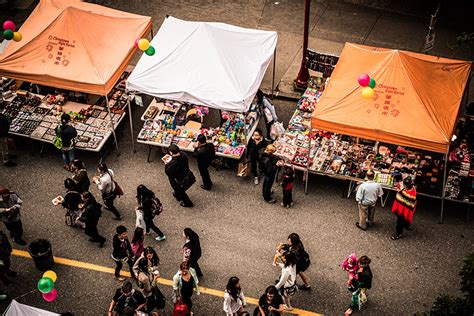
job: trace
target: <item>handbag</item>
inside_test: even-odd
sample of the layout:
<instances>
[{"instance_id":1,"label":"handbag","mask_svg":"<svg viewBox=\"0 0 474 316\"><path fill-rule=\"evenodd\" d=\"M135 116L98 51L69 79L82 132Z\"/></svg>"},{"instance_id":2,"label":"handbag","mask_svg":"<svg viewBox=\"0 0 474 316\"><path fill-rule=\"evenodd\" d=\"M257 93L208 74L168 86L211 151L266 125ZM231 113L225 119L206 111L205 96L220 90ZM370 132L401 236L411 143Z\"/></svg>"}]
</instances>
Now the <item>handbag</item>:
<instances>
[{"instance_id":1,"label":"handbag","mask_svg":"<svg viewBox=\"0 0 474 316\"><path fill-rule=\"evenodd\" d=\"M186 316L189 314L189 310L186 304L183 303L181 299L180 299L174 304L173 315L174 316Z\"/></svg>"},{"instance_id":2,"label":"handbag","mask_svg":"<svg viewBox=\"0 0 474 316\"><path fill-rule=\"evenodd\" d=\"M237 176L240 177L248 177L250 174L251 169L249 165L249 162L245 161L238 163Z\"/></svg>"},{"instance_id":3,"label":"handbag","mask_svg":"<svg viewBox=\"0 0 474 316\"><path fill-rule=\"evenodd\" d=\"M118 183L114 180L113 181L115 186L114 191L113 191L115 195L120 196L124 195L124 191L123 190Z\"/></svg>"},{"instance_id":4,"label":"handbag","mask_svg":"<svg viewBox=\"0 0 474 316\"><path fill-rule=\"evenodd\" d=\"M155 308L160 309L164 309L165 307L166 300L164 295L162 293L159 288L155 287L153 289L153 295Z\"/></svg>"},{"instance_id":5,"label":"handbag","mask_svg":"<svg viewBox=\"0 0 474 316\"><path fill-rule=\"evenodd\" d=\"M190 169L188 173L182 180L178 180L178 183L181 187L183 191L187 191L196 181L196 179L192 171Z\"/></svg>"},{"instance_id":6,"label":"handbag","mask_svg":"<svg viewBox=\"0 0 474 316\"><path fill-rule=\"evenodd\" d=\"M147 228L145 222L143 212L141 209L138 208L135 210L136 214L136 222L135 226L136 228L139 227L143 229Z\"/></svg>"}]
</instances>

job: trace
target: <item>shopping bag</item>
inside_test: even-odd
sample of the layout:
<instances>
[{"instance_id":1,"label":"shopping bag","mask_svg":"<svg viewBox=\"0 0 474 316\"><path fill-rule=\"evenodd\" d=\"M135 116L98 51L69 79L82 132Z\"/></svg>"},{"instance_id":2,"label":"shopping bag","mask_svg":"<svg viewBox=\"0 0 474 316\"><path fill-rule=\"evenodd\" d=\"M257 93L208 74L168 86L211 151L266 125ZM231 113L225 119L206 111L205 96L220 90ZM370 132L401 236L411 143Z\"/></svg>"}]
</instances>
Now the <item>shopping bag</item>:
<instances>
[{"instance_id":1,"label":"shopping bag","mask_svg":"<svg viewBox=\"0 0 474 316\"><path fill-rule=\"evenodd\" d=\"M245 162L241 162L238 164L237 175L239 177L248 177L250 173L250 167L248 162L244 161Z\"/></svg>"},{"instance_id":2,"label":"shopping bag","mask_svg":"<svg viewBox=\"0 0 474 316\"><path fill-rule=\"evenodd\" d=\"M114 190L115 195L120 196L124 195L124 191L123 190L118 183L114 180L115 187Z\"/></svg>"},{"instance_id":3,"label":"shopping bag","mask_svg":"<svg viewBox=\"0 0 474 316\"><path fill-rule=\"evenodd\" d=\"M173 311L173 316L186 316L190 313L189 312L187 305L185 304L180 300L179 300L175 303Z\"/></svg>"},{"instance_id":4,"label":"shopping bag","mask_svg":"<svg viewBox=\"0 0 474 316\"><path fill-rule=\"evenodd\" d=\"M145 224L143 211L140 209L138 208L135 210L136 214L136 224L135 226L136 228L139 227L143 229L146 229L146 224Z\"/></svg>"},{"instance_id":5,"label":"shopping bag","mask_svg":"<svg viewBox=\"0 0 474 316\"><path fill-rule=\"evenodd\" d=\"M271 127L270 136L273 139L275 139L282 136L285 133L285 129L282 123L280 122L274 122Z\"/></svg>"}]
</instances>

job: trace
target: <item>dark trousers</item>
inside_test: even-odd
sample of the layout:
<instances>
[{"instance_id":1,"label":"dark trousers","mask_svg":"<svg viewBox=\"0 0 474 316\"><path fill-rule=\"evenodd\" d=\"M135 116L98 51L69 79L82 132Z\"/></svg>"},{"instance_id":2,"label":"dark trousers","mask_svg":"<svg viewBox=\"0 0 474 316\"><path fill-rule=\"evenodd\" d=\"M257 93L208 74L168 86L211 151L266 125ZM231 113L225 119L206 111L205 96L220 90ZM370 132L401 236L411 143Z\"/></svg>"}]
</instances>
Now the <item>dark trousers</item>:
<instances>
[{"instance_id":1,"label":"dark trousers","mask_svg":"<svg viewBox=\"0 0 474 316\"><path fill-rule=\"evenodd\" d=\"M184 304L188 307L188 311L191 312L193 304L192 303L191 296L188 297L186 296L181 295L181 298Z\"/></svg>"},{"instance_id":2,"label":"dark trousers","mask_svg":"<svg viewBox=\"0 0 474 316\"><path fill-rule=\"evenodd\" d=\"M163 237L164 235L162 231L154 224L153 219L154 218L148 217L144 217L144 221L146 226L146 233L149 233L151 228L154 232L159 235L157 236Z\"/></svg>"},{"instance_id":3,"label":"dark trousers","mask_svg":"<svg viewBox=\"0 0 474 316\"><path fill-rule=\"evenodd\" d=\"M293 203L292 196L292 189L288 190L283 189L283 204L286 208L286 206L291 206L292 201Z\"/></svg>"},{"instance_id":4,"label":"dark trousers","mask_svg":"<svg viewBox=\"0 0 474 316\"><path fill-rule=\"evenodd\" d=\"M7 277L7 273L10 272L11 272L10 267L11 264L10 257L6 257L8 258L0 259L1 260L2 260L4 265L2 266L4 267L0 267L0 279L3 283L7 284L11 282Z\"/></svg>"},{"instance_id":5,"label":"dark trousers","mask_svg":"<svg viewBox=\"0 0 474 316\"><path fill-rule=\"evenodd\" d=\"M116 265L115 272L115 277L119 277L120 276L120 272L123 266L123 262L120 260L114 260ZM128 258L127 262L131 276L135 279L136 278L133 271L133 260L129 259Z\"/></svg>"},{"instance_id":6,"label":"dark trousers","mask_svg":"<svg viewBox=\"0 0 474 316\"><path fill-rule=\"evenodd\" d=\"M258 177L258 157L250 157L251 170L253 177Z\"/></svg>"},{"instance_id":7,"label":"dark trousers","mask_svg":"<svg viewBox=\"0 0 474 316\"><path fill-rule=\"evenodd\" d=\"M193 206L193 202L192 202L187 194L181 187L177 182L172 182L171 184L174 191L174 197L177 199L175 200L182 201L186 207L191 207Z\"/></svg>"},{"instance_id":8,"label":"dark trousers","mask_svg":"<svg viewBox=\"0 0 474 316\"><path fill-rule=\"evenodd\" d=\"M197 276L199 277L203 276L202 270L201 269L198 263L198 260L194 260L196 261L188 261L191 268L193 268L196 272Z\"/></svg>"},{"instance_id":9,"label":"dark trousers","mask_svg":"<svg viewBox=\"0 0 474 316\"><path fill-rule=\"evenodd\" d=\"M116 197L116 194L112 193L109 193L105 194L105 192L102 196L105 206L117 217L115 218L120 218L121 216L120 214L114 205L115 204L113 204Z\"/></svg>"},{"instance_id":10,"label":"dark trousers","mask_svg":"<svg viewBox=\"0 0 474 316\"><path fill-rule=\"evenodd\" d=\"M265 176L262 188L262 194L265 201L269 201L273 199L272 198L271 191L274 180L274 177L271 177Z\"/></svg>"},{"instance_id":11,"label":"dark trousers","mask_svg":"<svg viewBox=\"0 0 474 316\"><path fill-rule=\"evenodd\" d=\"M211 188L213 184L210 178L210 175L208 170L209 166L202 166L198 165L198 167L200 174L202 178L204 188L208 189L212 189Z\"/></svg>"},{"instance_id":12,"label":"dark trousers","mask_svg":"<svg viewBox=\"0 0 474 316\"><path fill-rule=\"evenodd\" d=\"M402 235L403 231L404 228L408 228L410 225L410 223L409 222L405 220L403 216L397 215L396 233L397 237L398 236Z\"/></svg>"},{"instance_id":13,"label":"dark trousers","mask_svg":"<svg viewBox=\"0 0 474 316\"><path fill-rule=\"evenodd\" d=\"M86 225L85 232L86 235L92 238L91 242L97 242L102 243L106 241L106 238L105 238L99 234L97 227L98 226L94 226Z\"/></svg>"},{"instance_id":14,"label":"dark trousers","mask_svg":"<svg viewBox=\"0 0 474 316\"><path fill-rule=\"evenodd\" d=\"M4 223L6 227L9 230L10 234L10 238L11 236L14 240L15 241L21 240L22 239L23 229L21 220L19 220L15 222L4 222Z\"/></svg>"}]
</instances>

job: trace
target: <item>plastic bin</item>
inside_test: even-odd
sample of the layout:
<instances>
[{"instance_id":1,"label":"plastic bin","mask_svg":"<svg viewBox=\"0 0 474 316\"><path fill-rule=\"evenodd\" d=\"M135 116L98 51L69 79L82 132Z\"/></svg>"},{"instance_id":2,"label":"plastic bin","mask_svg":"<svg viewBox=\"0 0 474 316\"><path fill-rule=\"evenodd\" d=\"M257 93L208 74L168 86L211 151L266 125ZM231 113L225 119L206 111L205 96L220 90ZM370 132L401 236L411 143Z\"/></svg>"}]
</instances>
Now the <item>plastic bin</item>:
<instances>
[{"instance_id":1,"label":"plastic bin","mask_svg":"<svg viewBox=\"0 0 474 316\"><path fill-rule=\"evenodd\" d=\"M28 245L28 250L34 262L37 269L41 271L45 271L49 270L53 267L54 263L54 259L52 253L52 249L50 241L43 239L39 239L31 242L29 246Z\"/></svg>"}]
</instances>

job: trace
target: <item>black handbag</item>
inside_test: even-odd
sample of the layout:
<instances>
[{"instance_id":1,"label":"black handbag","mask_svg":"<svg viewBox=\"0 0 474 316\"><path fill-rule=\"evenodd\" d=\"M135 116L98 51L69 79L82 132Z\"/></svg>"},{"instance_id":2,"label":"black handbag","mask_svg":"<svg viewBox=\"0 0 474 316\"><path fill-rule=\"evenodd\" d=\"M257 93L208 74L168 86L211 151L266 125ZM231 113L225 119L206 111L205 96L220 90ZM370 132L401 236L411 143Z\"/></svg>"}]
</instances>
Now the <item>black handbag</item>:
<instances>
[{"instance_id":1,"label":"black handbag","mask_svg":"<svg viewBox=\"0 0 474 316\"><path fill-rule=\"evenodd\" d=\"M177 181L179 182L178 183L181 187L183 191L187 191L196 181L196 179L192 171L190 169L188 173L182 180Z\"/></svg>"},{"instance_id":2,"label":"black handbag","mask_svg":"<svg viewBox=\"0 0 474 316\"><path fill-rule=\"evenodd\" d=\"M165 297L162 293L159 288L155 287L153 288L153 292L154 302L155 308L160 309L164 309L165 307Z\"/></svg>"}]
</instances>

